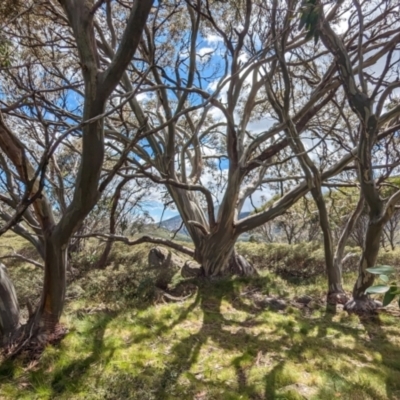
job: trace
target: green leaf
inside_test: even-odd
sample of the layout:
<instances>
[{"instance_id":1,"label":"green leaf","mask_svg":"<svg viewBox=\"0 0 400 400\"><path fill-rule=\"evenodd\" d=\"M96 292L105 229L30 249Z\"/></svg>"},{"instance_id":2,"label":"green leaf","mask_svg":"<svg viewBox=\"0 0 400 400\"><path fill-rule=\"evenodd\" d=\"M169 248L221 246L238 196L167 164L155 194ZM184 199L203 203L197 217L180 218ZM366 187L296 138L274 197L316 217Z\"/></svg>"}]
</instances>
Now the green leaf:
<instances>
[{"instance_id":1,"label":"green leaf","mask_svg":"<svg viewBox=\"0 0 400 400\"><path fill-rule=\"evenodd\" d=\"M383 275L383 274L379 276L379 279L386 283L390 282L389 281L389 277L387 275Z\"/></svg>"},{"instance_id":2,"label":"green leaf","mask_svg":"<svg viewBox=\"0 0 400 400\"><path fill-rule=\"evenodd\" d=\"M375 285L377 286L372 286L366 289L365 293L374 294L381 294L385 293L390 290L390 288L389 286L381 285Z\"/></svg>"},{"instance_id":3,"label":"green leaf","mask_svg":"<svg viewBox=\"0 0 400 400\"><path fill-rule=\"evenodd\" d=\"M392 282L390 288L390 293L395 295L400 293L400 291L398 287L397 288L397 284L396 282Z\"/></svg>"},{"instance_id":4,"label":"green leaf","mask_svg":"<svg viewBox=\"0 0 400 400\"><path fill-rule=\"evenodd\" d=\"M395 270L393 267L386 265L381 265L373 268L367 268L367 271L372 274L376 274L378 275L382 274L386 275L391 274L395 272Z\"/></svg>"},{"instance_id":5,"label":"green leaf","mask_svg":"<svg viewBox=\"0 0 400 400\"><path fill-rule=\"evenodd\" d=\"M396 296L393 292L389 290L389 291L386 292L383 299L383 305L384 307L391 303Z\"/></svg>"},{"instance_id":6,"label":"green leaf","mask_svg":"<svg viewBox=\"0 0 400 400\"><path fill-rule=\"evenodd\" d=\"M398 302L399 308L400 306L400 298L399 296Z\"/></svg>"}]
</instances>

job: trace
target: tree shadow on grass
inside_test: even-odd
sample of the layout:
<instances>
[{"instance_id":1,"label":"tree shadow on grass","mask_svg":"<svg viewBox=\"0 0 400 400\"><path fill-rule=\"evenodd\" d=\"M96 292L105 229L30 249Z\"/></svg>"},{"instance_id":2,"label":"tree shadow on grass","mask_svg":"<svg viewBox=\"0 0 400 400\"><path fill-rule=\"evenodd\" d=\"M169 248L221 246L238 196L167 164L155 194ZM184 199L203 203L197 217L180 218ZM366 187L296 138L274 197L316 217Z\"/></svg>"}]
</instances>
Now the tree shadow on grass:
<instances>
[{"instance_id":1,"label":"tree shadow on grass","mask_svg":"<svg viewBox=\"0 0 400 400\"><path fill-rule=\"evenodd\" d=\"M202 325L198 332L191 334L173 346L170 353L171 357L165 365L164 371L157 381L155 388L156 399L172 398L170 392L180 386L179 380L182 375L203 387L216 388L226 391L221 398L231 398L229 393L233 392L251 399L262 399L287 398L281 389L288 387L298 371L305 371L304 367L310 357L319 363L327 380L331 379L334 383L326 390L320 390L317 398L330 399L339 390L350 390L358 399L358 394L376 399L383 397L372 385L365 385L348 378L349 371L354 372L349 357L355 364L365 365L364 370L369 369L370 359L363 353L367 344L363 338L361 330L333 320L334 314L328 313L322 317L311 321L305 317L297 314L290 319L274 323L275 329L266 336L262 333L247 333L246 327L268 325L268 321L257 320L257 316L263 311L240 300L234 282L224 281L199 285L198 297L203 316ZM229 385L216 379L208 379L203 375L190 370L199 361L202 348L207 344L217 345L223 352L241 353L230 362L236 374L236 385ZM264 375L264 386L262 391L258 382L249 379L250 370L258 363L260 358L269 358L269 364L273 366ZM225 300L235 309L251 314L250 318L241 321L229 319L227 313L222 307ZM346 335L353 337L355 344L354 349L350 349L345 342L337 344L335 339ZM334 365L337 357L343 359L343 365ZM378 369L372 366L369 372L373 374L378 373ZM327 356L331 357L330 362L326 361ZM314 387L315 393L319 389ZM331 330L336 332L333 336Z\"/></svg>"},{"instance_id":2,"label":"tree shadow on grass","mask_svg":"<svg viewBox=\"0 0 400 400\"><path fill-rule=\"evenodd\" d=\"M167 398L169 388L175 385L181 375L185 373L193 380L198 379L190 371L191 367L198 361L201 349L208 341L214 343L224 350L242 353L231 362L236 374L237 386L236 391L255 399L262 398L255 385L248 383L246 369L251 368L259 354L265 354L273 348L279 348L286 345L280 338L275 341L269 341L262 338L262 334L252 335L247 332L246 328L265 324L265 321L257 321L255 317L261 312L260 308L246 303L242 299L235 286L235 281L222 280L218 282L199 284L198 296L200 307L203 313L203 321L200 330L196 333L190 335L175 345L172 350L173 358L166 366L158 388L156 398ZM224 299L237 310L250 314L250 317L243 321L229 319L221 310ZM273 285L268 277L262 280L258 279L257 286ZM268 392L275 392L271 378ZM220 387L229 391L235 388L227 388L222 382ZM208 383L213 386L212 382Z\"/></svg>"},{"instance_id":3,"label":"tree shadow on grass","mask_svg":"<svg viewBox=\"0 0 400 400\"><path fill-rule=\"evenodd\" d=\"M344 399L368 398L383 399L382 395L371 386L351 379L355 371L338 368L332 359L336 358L351 359L371 374L379 374L379 368L365 354L365 347L372 347L381 353L382 363L387 369L395 368L397 372L391 375L387 371L378 376L380 380L386 379L386 391L389 398L396 398L398 392L400 353L398 347L387 339L382 327L373 325L364 326L371 338L365 340L365 332L359 328L335 320L333 314L328 313L321 317L307 317L298 312L286 312L279 316L277 311L263 309L245 300L243 286L248 285L244 291L268 291L274 284L267 276L252 280L222 280L213 282L205 281L197 282L198 291L191 303L183 303L176 318L166 320L147 315L135 316L133 323L144 326L151 325L151 329L133 337L126 347L157 338L161 340L179 324L192 317L192 313L200 309L203 317L198 331L190 334L172 346L167 356L163 358L163 368L144 364L140 367L141 373L134 376L117 368L113 376L106 376L106 387L111 389L108 399L121 398L121 393L126 393L125 398L167 399L172 398L193 399L198 390L213 391L211 399L235 399L240 396L251 399L288 399L285 390L292 385L296 391L305 388L291 384L299 379L297 373L306 373L309 359L316 363L313 371L320 369L326 381L323 389L314 388L317 393L314 398L329 399L341 393ZM50 384L53 398L57 398L63 394L77 393L84 388L85 380L94 370L99 386L104 385L99 367L105 368L112 358L115 350L124 348L125 344L109 343L103 339L108 325L118 314L100 312L92 316L92 325L82 333L89 342L84 348L89 349L81 357L56 370ZM216 364L224 364L224 369L231 368L235 381L216 377L218 365L210 371L201 369L202 350L205 345L209 348L218 347L222 353ZM346 336L353 338L354 345L351 349L343 342L336 343L336 334L346 341ZM32 382L36 374L45 374L46 362L38 372L30 372ZM259 368L260 377L256 379L251 375L255 367ZM5 369L8 382L13 373L13 368ZM62 342L60 352L68 350ZM268 318L273 319L269 329ZM347 389L353 398L346 395ZM223 356L230 357L228 362ZM193 392L186 396L188 390ZM180 382L181 376L185 383Z\"/></svg>"},{"instance_id":4,"label":"tree shadow on grass","mask_svg":"<svg viewBox=\"0 0 400 400\"><path fill-rule=\"evenodd\" d=\"M97 365L97 369L100 364L97 362L101 359L104 368L113 356L116 349L113 345L105 345L104 340L104 334L110 322L116 317L117 313L105 313L101 312L95 317L94 322L90 329L83 333L88 339L92 341L91 345L90 354L68 364L60 369L55 373L51 383L51 385L53 396L59 395L67 390L71 393L78 392L80 389L80 385L92 366ZM97 373L99 377L102 374Z\"/></svg>"},{"instance_id":5,"label":"tree shadow on grass","mask_svg":"<svg viewBox=\"0 0 400 400\"><path fill-rule=\"evenodd\" d=\"M360 321L367 333L371 344L380 355L380 360L376 360L375 364L383 366L387 369L386 384L386 390L388 398L393 399L400 398L400 347L388 338L386 331L383 328L382 316L377 314L370 316L360 316ZM398 317L394 323L398 323Z\"/></svg>"},{"instance_id":6,"label":"tree shadow on grass","mask_svg":"<svg viewBox=\"0 0 400 400\"><path fill-rule=\"evenodd\" d=\"M50 383L49 384L52 394L51 398L56 398L66 391L69 393L78 393L81 385L91 368L101 359L105 366L113 356L115 348L104 344L104 334L108 325L118 314L114 312L100 312L85 318L90 318L90 328L81 333L74 332L75 335L81 335L82 340L92 342L89 344L81 344L84 355L76 360L70 362L56 370ZM0 382L14 382L15 386L21 381L21 377L16 377L17 370L22 367L24 370L23 381L31 383L33 389L36 387L35 383L44 382L49 374L47 370L49 367L54 368L55 361L54 356L44 353L39 361L32 360L29 354L22 353L19 357L4 360L0 366ZM68 336L60 344L55 345L58 347L57 356L57 360L69 360Z\"/></svg>"},{"instance_id":7,"label":"tree shadow on grass","mask_svg":"<svg viewBox=\"0 0 400 400\"><path fill-rule=\"evenodd\" d=\"M331 351L325 362L321 364L321 369L326 377L326 382L318 392L315 398L327 399L337 397L350 400L367 398L376 399L394 399L399 398L400 390L400 347L389 340L378 315L357 317L353 324L359 319L361 323L357 327L351 326L347 323L334 321L335 314L327 311L319 323L317 336L321 342L334 335L335 331L353 337L355 343L343 344L340 349L333 339ZM337 366L332 360L332 355L337 357L340 353L349 359L347 365ZM370 349L381 355L381 359L372 359ZM380 384L375 381L384 382L384 387L379 388ZM351 321L352 317L342 313ZM321 343L316 348L322 348Z\"/></svg>"},{"instance_id":8,"label":"tree shadow on grass","mask_svg":"<svg viewBox=\"0 0 400 400\"><path fill-rule=\"evenodd\" d=\"M252 317L261 310L257 308L245 303L241 300L240 296L236 289L234 280L224 280L212 282L200 282L198 286L197 301L203 313L203 320L200 330L196 333L190 335L175 345L172 350L173 359L166 364L164 371L159 381L159 385L156 392L156 398L162 399L167 398L171 386L175 385L183 373L188 373L191 381L198 381L198 376L202 376L202 374L193 375L189 372L192 366L198 361L201 348L209 341L214 342L225 349L233 350L241 348L242 343L248 342L252 337L244 332L240 327L244 327L257 324ZM222 315L221 308L223 300L228 300L235 309L243 311L252 315L244 321L237 321L231 320ZM246 376L240 365L240 358L234 362L239 386L245 390L249 390L246 380ZM239 328L236 332L225 330L225 327L235 328ZM221 383L220 388L230 389L225 385ZM265 278L263 283L270 283L269 278Z\"/></svg>"}]
</instances>

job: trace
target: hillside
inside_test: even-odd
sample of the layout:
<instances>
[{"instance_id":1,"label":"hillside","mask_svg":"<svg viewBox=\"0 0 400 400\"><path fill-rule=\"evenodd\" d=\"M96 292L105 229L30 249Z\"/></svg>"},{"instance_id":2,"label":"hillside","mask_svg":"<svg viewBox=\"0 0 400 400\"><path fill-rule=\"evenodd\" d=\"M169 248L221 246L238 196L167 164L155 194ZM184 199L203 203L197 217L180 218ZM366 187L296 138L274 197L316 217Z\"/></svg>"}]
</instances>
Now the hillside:
<instances>
[{"instance_id":1,"label":"hillside","mask_svg":"<svg viewBox=\"0 0 400 400\"><path fill-rule=\"evenodd\" d=\"M182 219L179 215L162 221L158 224L157 225L171 232L176 232L177 230L180 234L184 235L188 235L187 229L186 229L184 225L182 227ZM243 212L239 214L239 219L245 218L246 217L251 213L249 212ZM215 213L219 212L216 208ZM249 235L245 235L243 236L247 236Z\"/></svg>"}]
</instances>

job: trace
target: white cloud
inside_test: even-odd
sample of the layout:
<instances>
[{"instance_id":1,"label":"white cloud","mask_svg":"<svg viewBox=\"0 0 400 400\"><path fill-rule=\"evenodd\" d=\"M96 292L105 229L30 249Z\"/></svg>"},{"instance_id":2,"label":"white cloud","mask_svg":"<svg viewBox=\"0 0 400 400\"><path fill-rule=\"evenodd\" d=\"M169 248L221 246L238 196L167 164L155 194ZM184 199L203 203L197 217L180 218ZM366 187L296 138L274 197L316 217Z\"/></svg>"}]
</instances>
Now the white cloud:
<instances>
[{"instance_id":1,"label":"white cloud","mask_svg":"<svg viewBox=\"0 0 400 400\"><path fill-rule=\"evenodd\" d=\"M210 44L215 44L223 41L223 39L219 36L214 34L210 34L205 37L206 42L208 42Z\"/></svg>"}]
</instances>

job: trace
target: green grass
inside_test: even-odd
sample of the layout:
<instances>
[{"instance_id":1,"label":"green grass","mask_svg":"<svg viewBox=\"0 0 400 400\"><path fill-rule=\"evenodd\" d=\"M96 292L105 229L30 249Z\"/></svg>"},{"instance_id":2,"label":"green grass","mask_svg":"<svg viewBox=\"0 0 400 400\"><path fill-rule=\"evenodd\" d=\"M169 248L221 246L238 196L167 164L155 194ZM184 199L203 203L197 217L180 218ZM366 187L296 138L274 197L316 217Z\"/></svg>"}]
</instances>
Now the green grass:
<instances>
[{"instance_id":1,"label":"green grass","mask_svg":"<svg viewBox=\"0 0 400 400\"><path fill-rule=\"evenodd\" d=\"M156 303L152 297L152 288L143 263L149 247L145 246L127 250L118 245L111 258L111 265L104 271L84 270L76 281L70 284L63 322L70 332L58 346L48 346L39 362L5 361L0 365L0 399L276 399L400 399L400 328L398 317L380 313L380 321L362 320L340 311L336 314L327 313L323 304L325 280L320 276L301 281L284 279L264 269L257 279L238 279L191 283L185 286L194 296L181 303ZM282 297L289 304L285 311L275 311L262 305L264 295ZM304 293L311 294L315 300L309 309L301 309L290 303L295 297ZM344 276L349 290L354 279L354 273ZM22 278L16 271L26 267L18 265L13 273L16 279ZM17 291L23 289L18 282Z\"/></svg>"}]
</instances>

